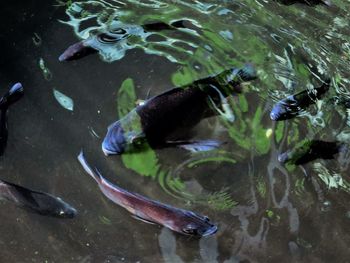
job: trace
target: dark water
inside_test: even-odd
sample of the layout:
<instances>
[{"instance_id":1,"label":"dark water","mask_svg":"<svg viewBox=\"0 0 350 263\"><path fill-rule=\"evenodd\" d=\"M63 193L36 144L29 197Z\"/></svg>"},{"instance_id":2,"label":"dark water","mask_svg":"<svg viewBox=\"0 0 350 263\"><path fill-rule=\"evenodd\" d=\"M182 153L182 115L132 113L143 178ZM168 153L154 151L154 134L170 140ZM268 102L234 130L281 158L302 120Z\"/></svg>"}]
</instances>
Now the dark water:
<instances>
[{"instance_id":1,"label":"dark water","mask_svg":"<svg viewBox=\"0 0 350 263\"><path fill-rule=\"evenodd\" d=\"M144 1L102 1L63 2L50 1L15 1L3 4L0 28L1 51L0 72L1 92L5 92L11 84L21 81L25 89L25 97L10 108L8 148L0 163L2 179L60 196L80 211L75 220L60 220L32 214L2 202L2 223L0 228L1 262L291 262L349 262L350 224L348 158L341 155L334 160L317 160L300 167L280 165L277 160L278 153L293 147L304 139L315 139L349 141L349 111L340 105L336 107L330 98L348 98L350 56L349 1L333 0L333 7L299 5L285 6L272 1ZM232 124L225 123L218 117L203 121L196 129L198 138L219 138L227 142L219 152L192 155L180 149L165 149L121 157L104 157L100 145L108 125L122 114L121 104L132 106L137 99L145 99L148 93L155 95L162 91L229 68L242 66L246 62L252 62L258 70L259 79L246 87L244 93L231 100L236 119ZM173 205L205 214L220 225L217 235L199 240L177 235L166 229L134 220L128 213L105 198L93 180L83 172L76 159L81 148L106 177L124 188ZM297 91L318 86L325 76L332 77L332 88L325 98L298 118L277 124L269 120L269 111L274 102ZM58 63L58 56L70 45L92 33L109 30L107 25L130 27L134 35L121 45L98 45L102 53L68 63ZM155 21L169 23L181 19L188 20L189 30L156 33L153 37L141 35L136 26ZM74 100L73 112L63 108L54 97L54 89ZM127 78L133 79L134 86L124 84L125 90L135 91L126 97L119 90Z\"/></svg>"}]
</instances>

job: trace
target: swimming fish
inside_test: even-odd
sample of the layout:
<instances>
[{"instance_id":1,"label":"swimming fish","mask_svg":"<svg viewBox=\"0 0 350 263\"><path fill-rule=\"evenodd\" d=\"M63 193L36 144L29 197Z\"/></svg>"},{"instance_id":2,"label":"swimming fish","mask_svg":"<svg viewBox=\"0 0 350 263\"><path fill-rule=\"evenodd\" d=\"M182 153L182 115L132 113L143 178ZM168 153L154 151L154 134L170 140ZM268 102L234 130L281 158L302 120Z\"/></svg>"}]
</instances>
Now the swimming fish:
<instances>
[{"instance_id":1,"label":"swimming fish","mask_svg":"<svg viewBox=\"0 0 350 263\"><path fill-rule=\"evenodd\" d=\"M304 164L309 162L320 158L323 159L334 159L335 155L339 153L348 151L348 145L344 143L338 142L332 142L317 140L308 140L298 145L293 149L280 154L279 154L278 158L279 162L284 163L299 165Z\"/></svg>"},{"instance_id":2,"label":"swimming fish","mask_svg":"<svg viewBox=\"0 0 350 263\"><path fill-rule=\"evenodd\" d=\"M3 199L14 203L18 206L27 209L31 211L42 215L63 218L72 218L76 216L77 212L74 208L65 202L60 198L47 193L35 191L31 190L15 184L0 180L0 200Z\"/></svg>"},{"instance_id":3,"label":"swimming fish","mask_svg":"<svg viewBox=\"0 0 350 263\"><path fill-rule=\"evenodd\" d=\"M330 79L327 79L320 87L313 90L305 90L293 95L287 97L287 98L283 99L275 104L270 114L270 118L275 121L285 120L290 119L296 116L303 110L316 102L316 100L321 98L329 89L330 85Z\"/></svg>"},{"instance_id":4,"label":"swimming fish","mask_svg":"<svg viewBox=\"0 0 350 263\"><path fill-rule=\"evenodd\" d=\"M76 60L95 53L99 51L92 43L94 38L103 43L115 43L123 39L125 39L133 35L133 32L155 32L165 30L174 30L178 28L185 28L185 21L180 20L174 22L170 25L163 22L154 22L139 26L135 25L128 25L129 28L116 28L109 32L105 32L94 35L86 39L76 43L68 47L59 57L59 61L69 61Z\"/></svg>"},{"instance_id":5,"label":"swimming fish","mask_svg":"<svg viewBox=\"0 0 350 263\"><path fill-rule=\"evenodd\" d=\"M68 47L59 57L59 61L67 61L76 60L84 57L98 52L99 51L89 46L87 42L83 40L83 41L78 42Z\"/></svg>"},{"instance_id":6,"label":"swimming fish","mask_svg":"<svg viewBox=\"0 0 350 263\"><path fill-rule=\"evenodd\" d=\"M328 6L330 6L332 5L330 0L279 0L277 1L285 5L290 5L298 3L306 4L307 5L312 6L316 5L321 4Z\"/></svg>"},{"instance_id":7,"label":"swimming fish","mask_svg":"<svg viewBox=\"0 0 350 263\"><path fill-rule=\"evenodd\" d=\"M158 224L166 227L174 231L185 235L189 235L199 237L203 237L211 235L217 232L218 228L215 224L212 223L208 217L196 214L194 212L174 207L149 199L138 194L129 192L113 184L104 178L96 168L94 169L88 164L82 152L80 152L78 159L86 172L91 176L92 176L97 183L103 194L112 201L129 211L135 218L147 223Z\"/></svg>"},{"instance_id":8,"label":"swimming fish","mask_svg":"<svg viewBox=\"0 0 350 263\"><path fill-rule=\"evenodd\" d=\"M17 101L23 96L24 92L23 87L20 83L15 83L12 88L0 98L0 156L4 154L7 144L8 137L7 116L7 111L9 106Z\"/></svg>"},{"instance_id":9,"label":"swimming fish","mask_svg":"<svg viewBox=\"0 0 350 263\"><path fill-rule=\"evenodd\" d=\"M256 73L252 65L247 65L241 69L231 69L223 72L217 75L198 80L187 86L174 88L150 99L138 106L121 119L111 124L103 141L102 146L102 150L106 155L115 154L120 154L126 151L132 151L139 146L146 142L153 148L168 146L172 146L169 141L179 140L184 141L178 136L186 136L189 130L206 117L215 115L218 112L211 110L210 103L221 104L221 95L228 96L234 91L239 91L239 86L242 82L256 79ZM197 149L200 144L200 141L195 142ZM191 144L192 142L187 142L187 149Z\"/></svg>"}]
</instances>

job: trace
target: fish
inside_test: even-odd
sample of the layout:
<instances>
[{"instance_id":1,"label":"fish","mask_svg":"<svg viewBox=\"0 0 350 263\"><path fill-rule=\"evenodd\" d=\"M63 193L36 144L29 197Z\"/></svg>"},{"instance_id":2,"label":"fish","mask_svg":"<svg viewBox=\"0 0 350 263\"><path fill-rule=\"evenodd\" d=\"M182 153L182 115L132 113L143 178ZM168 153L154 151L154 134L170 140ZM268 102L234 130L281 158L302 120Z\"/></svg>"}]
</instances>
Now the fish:
<instances>
[{"instance_id":1,"label":"fish","mask_svg":"<svg viewBox=\"0 0 350 263\"><path fill-rule=\"evenodd\" d=\"M327 6L332 6L332 4L330 0L279 0L277 1L285 5L290 5L298 3L305 4L310 6L314 6L320 4Z\"/></svg>"},{"instance_id":2,"label":"fish","mask_svg":"<svg viewBox=\"0 0 350 263\"><path fill-rule=\"evenodd\" d=\"M197 237L204 237L212 235L216 233L218 229L218 226L212 223L208 217L200 215L191 211L178 208L150 199L139 194L130 192L120 187L113 184L103 177L99 171L96 168L94 169L88 164L82 150L78 156L78 160L84 169L97 183L103 194L109 199L118 205L124 208L132 214L134 218L147 223L156 224L166 227L178 233L185 235Z\"/></svg>"},{"instance_id":3,"label":"fish","mask_svg":"<svg viewBox=\"0 0 350 263\"><path fill-rule=\"evenodd\" d=\"M9 201L20 207L41 215L54 217L61 218L74 218L77 214L77 210L67 203L60 198L44 192L34 191L16 184L11 183L0 179L0 199Z\"/></svg>"},{"instance_id":4,"label":"fish","mask_svg":"<svg viewBox=\"0 0 350 263\"><path fill-rule=\"evenodd\" d=\"M159 148L173 146L168 141L180 140L186 144L182 137L187 134L192 128L204 118L211 116L217 115L217 110L212 110L212 103L221 104L221 95L228 96L235 91L240 92L242 82L253 80L257 78L255 70L251 64L248 64L241 69L231 69L224 71L217 75L198 80L187 86L173 88L147 100L143 104L136 107L121 119L109 125L106 135L102 143L102 151L107 155L121 154L125 152L137 151L140 147L146 143L153 148ZM194 142L190 140L187 144L187 150L193 142L198 150L201 141ZM217 147L221 143L217 143L213 148Z\"/></svg>"},{"instance_id":5,"label":"fish","mask_svg":"<svg viewBox=\"0 0 350 263\"><path fill-rule=\"evenodd\" d=\"M302 165L312 161L320 158L323 159L334 159L336 154L341 153L346 153L348 150L348 145L344 143L336 141L332 142L319 140L306 140L301 143L291 150L285 152L278 155L278 161L284 164Z\"/></svg>"},{"instance_id":6,"label":"fish","mask_svg":"<svg viewBox=\"0 0 350 263\"><path fill-rule=\"evenodd\" d=\"M87 56L91 54L98 53L98 50L95 49L89 46L88 42L83 40L84 41L82 41L75 43L67 48L59 57L59 60L60 62L65 61L70 61L79 59Z\"/></svg>"},{"instance_id":7,"label":"fish","mask_svg":"<svg viewBox=\"0 0 350 263\"><path fill-rule=\"evenodd\" d=\"M7 115L9 106L16 102L21 98L23 97L24 91L23 87L21 83L15 83L9 91L4 94L0 99L0 155L1 157L4 153L7 145L8 135L8 130L7 119L8 121Z\"/></svg>"},{"instance_id":8,"label":"fish","mask_svg":"<svg viewBox=\"0 0 350 263\"><path fill-rule=\"evenodd\" d=\"M274 105L270 113L270 118L274 121L278 121L290 119L298 116L300 112L316 102L316 100L320 99L329 89L330 85L330 79L326 79L321 86L312 90L304 90L296 94L288 96L287 98L281 100Z\"/></svg>"},{"instance_id":9,"label":"fish","mask_svg":"<svg viewBox=\"0 0 350 263\"><path fill-rule=\"evenodd\" d=\"M98 53L99 51L92 43L95 38L99 41L103 43L115 43L119 41L127 38L132 35L132 33L135 29L139 29L144 32L150 33L151 32L156 32L164 30L175 30L179 28L186 28L185 24L186 20L180 20L174 22L170 25L163 22L154 22L139 26L135 25L129 25L129 30L132 32L128 32L126 29L120 28L116 28L109 32L103 32L93 35L86 39L76 43L68 47L59 57L59 62L67 61L71 61L83 58L91 54Z\"/></svg>"}]
</instances>

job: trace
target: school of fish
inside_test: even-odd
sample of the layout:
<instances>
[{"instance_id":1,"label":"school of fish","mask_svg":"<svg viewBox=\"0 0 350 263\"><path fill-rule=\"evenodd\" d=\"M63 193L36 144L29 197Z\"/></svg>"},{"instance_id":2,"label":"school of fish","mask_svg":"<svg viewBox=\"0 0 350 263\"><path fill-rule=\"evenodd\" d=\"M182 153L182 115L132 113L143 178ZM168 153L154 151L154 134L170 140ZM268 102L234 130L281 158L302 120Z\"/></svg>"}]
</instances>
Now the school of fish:
<instances>
[{"instance_id":1,"label":"school of fish","mask_svg":"<svg viewBox=\"0 0 350 263\"><path fill-rule=\"evenodd\" d=\"M146 144L155 149L163 147L177 147L192 151L208 151L219 148L222 142L212 139L194 140L188 135L190 130L203 119L212 116L219 116L229 122L234 122L235 117L227 100L232 94L240 92L242 83L256 80L258 76L257 72L253 65L247 64L241 68L232 68L196 81L186 86L176 87L150 98L132 110L124 117L112 123L109 127L101 145L102 150L105 155L120 155L127 152L142 151L142 145ZM102 176L100 172L89 164L81 150L78 160L85 172L95 180L102 193L111 201L130 212L133 217L144 222L164 226L180 234L198 237L205 237L217 233L219 227L207 217L195 212L171 206L138 194L130 192L112 183ZM77 214L77 210L60 198L44 192L32 190L0 179L0 199L8 201L19 207L38 214L62 218L74 218ZM278 160L284 164L302 165L319 158L332 159L339 153L347 153L348 145L337 141L332 142L313 139L303 141L293 149L279 154ZM326 76L319 87L312 90L307 89L278 101L272 108L270 115L271 120L276 121L288 120L302 115L303 111L310 107L328 93L332 80ZM133 35L133 27L125 29L117 28L107 32L101 32L86 39L69 46L59 57L60 62L80 59L91 54L95 54L99 51L94 41L109 42L117 42ZM23 85L17 83L0 98L0 155L4 155L8 138L8 110L10 106L22 98L24 93ZM185 20L180 20L169 24L158 22L136 26L146 33L167 30L175 31L186 26L189 22ZM319 4L331 6L330 0L276 0L285 5L300 3L312 6Z\"/></svg>"}]
</instances>

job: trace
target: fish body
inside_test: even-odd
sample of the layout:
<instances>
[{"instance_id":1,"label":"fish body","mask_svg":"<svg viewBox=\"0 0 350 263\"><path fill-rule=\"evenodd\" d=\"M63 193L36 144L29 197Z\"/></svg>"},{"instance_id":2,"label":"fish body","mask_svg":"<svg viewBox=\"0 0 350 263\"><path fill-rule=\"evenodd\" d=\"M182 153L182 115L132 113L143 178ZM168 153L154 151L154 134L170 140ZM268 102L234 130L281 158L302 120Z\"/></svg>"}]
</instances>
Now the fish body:
<instances>
[{"instance_id":1,"label":"fish body","mask_svg":"<svg viewBox=\"0 0 350 263\"><path fill-rule=\"evenodd\" d=\"M316 102L316 100L321 98L329 89L330 85L330 80L326 80L321 86L313 90L305 90L293 95L287 97L287 98L283 99L275 104L272 109L270 114L270 118L275 121L285 120L290 119L294 117L299 115L300 112Z\"/></svg>"},{"instance_id":2,"label":"fish body","mask_svg":"<svg viewBox=\"0 0 350 263\"><path fill-rule=\"evenodd\" d=\"M277 1L285 5L290 5L298 3L305 4L310 6L314 6L320 4L328 6L330 6L332 5L330 0L279 0Z\"/></svg>"},{"instance_id":3,"label":"fish body","mask_svg":"<svg viewBox=\"0 0 350 263\"><path fill-rule=\"evenodd\" d=\"M286 163L290 164L301 165L320 158L323 159L334 159L335 155L341 152L345 152L348 150L348 146L346 144L339 142L332 142L317 140L308 140L300 144L293 149L280 154L279 153L278 160L282 163Z\"/></svg>"},{"instance_id":4,"label":"fish body","mask_svg":"<svg viewBox=\"0 0 350 263\"><path fill-rule=\"evenodd\" d=\"M77 213L76 209L75 209L60 198L47 193L35 191L23 187L15 184L0 180L0 198L11 202L20 207L27 209L31 211L42 215L63 218L73 218Z\"/></svg>"},{"instance_id":5,"label":"fish body","mask_svg":"<svg viewBox=\"0 0 350 263\"><path fill-rule=\"evenodd\" d=\"M172 140L180 134L183 136L202 119L215 114L209 106L212 103L220 104L221 94L227 96L237 89L241 82L256 79L256 74L251 65L247 65L244 69L233 69L225 71L218 75L199 80L187 86L183 87L174 88L152 98L151 98L141 105L138 106L121 119L111 124L108 128L107 133L102 144L102 149L106 155L113 154L120 154L129 150L139 143L146 141L151 147L155 147L167 145L167 140Z\"/></svg>"},{"instance_id":6,"label":"fish body","mask_svg":"<svg viewBox=\"0 0 350 263\"><path fill-rule=\"evenodd\" d=\"M113 184L107 180L99 173L97 169L92 169L86 161L82 151L77 158L87 173L94 178L104 195L112 201L127 210L137 218L145 222L158 224L166 227L176 232L187 235L198 236L196 237L208 236L216 233L218 228L215 224L211 223L209 217L202 216L190 211L170 206L150 199L135 193L129 192Z\"/></svg>"},{"instance_id":7,"label":"fish body","mask_svg":"<svg viewBox=\"0 0 350 263\"><path fill-rule=\"evenodd\" d=\"M17 101L23 96L24 92L23 86L19 83L16 83L11 89L0 98L0 156L4 154L7 145L8 133L7 118L7 114L9 106Z\"/></svg>"}]
</instances>

